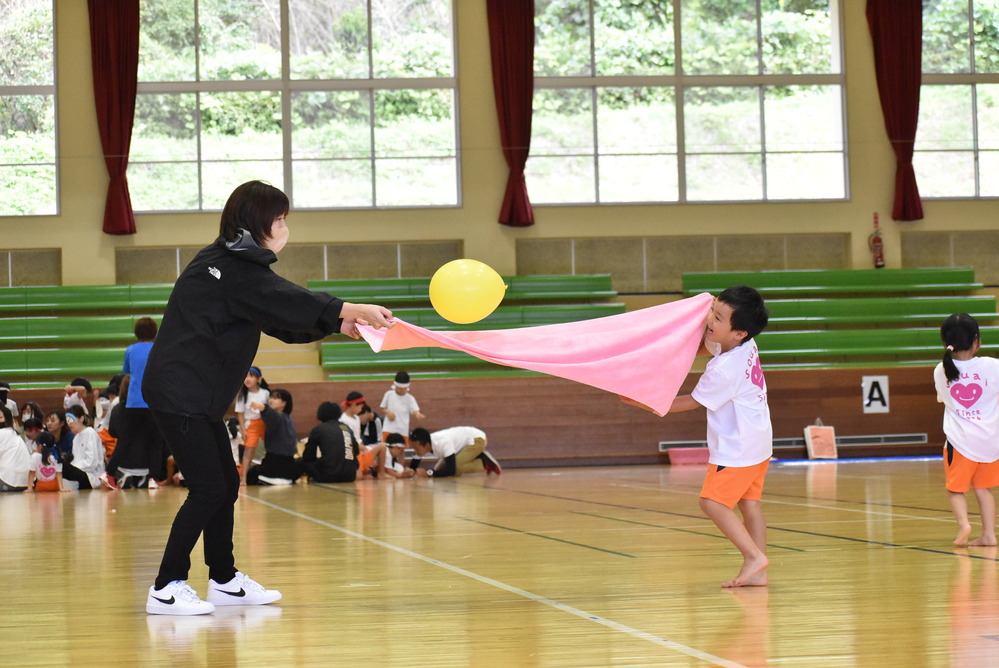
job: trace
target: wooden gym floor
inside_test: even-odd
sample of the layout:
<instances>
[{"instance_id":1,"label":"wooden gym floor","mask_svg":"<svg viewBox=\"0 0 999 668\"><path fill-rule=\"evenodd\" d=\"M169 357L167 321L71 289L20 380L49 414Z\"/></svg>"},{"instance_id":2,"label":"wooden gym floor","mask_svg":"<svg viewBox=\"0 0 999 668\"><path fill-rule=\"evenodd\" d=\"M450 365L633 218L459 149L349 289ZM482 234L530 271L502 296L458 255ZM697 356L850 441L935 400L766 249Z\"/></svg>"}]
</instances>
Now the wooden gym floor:
<instances>
[{"instance_id":1,"label":"wooden gym floor","mask_svg":"<svg viewBox=\"0 0 999 668\"><path fill-rule=\"evenodd\" d=\"M769 527L770 587L720 590L718 586L737 572L741 557L696 507L704 467L662 466L510 470L501 476L429 481L386 481L248 489L237 504L236 566L285 595L279 605L223 609L204 617L147 616L143 609L171 519L185 492L179 489L0 496L0 532L4 601L0 609L0 663L6 666L683 666L922 666L995 665L999 658L999 584L996 548L952 548L955 532L938 459L771 464L763 503ZM208 581L198 547L190 584L203 595Z\"/></svg>"}]
</instances>

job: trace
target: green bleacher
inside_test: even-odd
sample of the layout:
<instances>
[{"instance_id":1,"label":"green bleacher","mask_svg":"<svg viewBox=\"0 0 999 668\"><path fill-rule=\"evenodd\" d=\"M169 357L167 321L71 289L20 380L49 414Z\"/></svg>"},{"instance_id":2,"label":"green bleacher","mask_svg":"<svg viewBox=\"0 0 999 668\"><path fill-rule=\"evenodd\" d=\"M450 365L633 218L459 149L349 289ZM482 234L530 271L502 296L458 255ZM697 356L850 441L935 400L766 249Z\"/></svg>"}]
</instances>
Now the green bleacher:
<instances>
[{"instance_id":1,"label":"green bleacher","mask_svg":"<svg viewBox=\"0 0 999 668\"><path fill-rule=\"evenodd\" d=\"M683 294L716 293L733 284L750 284L762 291L772 315L770 325L757 339L768 368L832 368L935 364L943 354L937 327L946 316L955 312L969 312L982 323L985 354L994 354L999 344L999 321L994 294L984 294L970 267L951 268L690 273L683 276ZM120 370L124 348L133 341L134 319L146 315L159 320L172 289L172 284L0 288L0 378L24 387L58 387L74 376L109 377ZM475 330L516 328L586 320L625 312L625 304L616 301L609 274L574 276L511 276L504 279L509 287L500 307L482 322L459 326L444 320L430 306L428 291L430 278L311 281L309 287L349 300L384 304L405 321L431 329ZM378 379L403 367L415 377L480 377L536 374L495 365L463 353L437 348L420 348L374 354L366 344L335 335L321 344L321 364L329 378Z\"/></svg>"},{"instance_id":2,"label":"green bleacher","mask_svg":"<svg viewBox=\"0 0 999 668\"><path fill-rule=\"evenodd\" d=\"M969 313L981 322L983 346L986 354L994 354L999 346L999 327L992 324L999 320L994 294L980 294L983 285L975 280L973 268L967 267L864 270L802 270L747 272L688 273L683 275L683 294L717 293L732 285L745 284L758 288L766 300L772 317L767 329L757 337L762 360L768 368L824 368L917 365L926 366L938 363L944 354L938 327L949 314L960 312Z\"/></svg>"}]
</instances>

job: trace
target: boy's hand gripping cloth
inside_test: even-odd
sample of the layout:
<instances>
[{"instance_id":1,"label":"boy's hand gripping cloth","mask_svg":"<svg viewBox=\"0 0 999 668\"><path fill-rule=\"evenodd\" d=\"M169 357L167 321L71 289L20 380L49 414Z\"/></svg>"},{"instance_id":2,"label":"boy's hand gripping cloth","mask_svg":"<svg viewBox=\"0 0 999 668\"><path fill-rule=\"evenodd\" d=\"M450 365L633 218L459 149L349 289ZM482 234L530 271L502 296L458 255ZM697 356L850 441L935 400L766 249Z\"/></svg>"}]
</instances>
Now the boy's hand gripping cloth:
<instances>
[{"instance_id":1,"label":"boy's hand gripping cloth","mask_svg":"<svg viewBox=\"0 0 999 668\"><path fill-rule=\"evenodd\" d=\"M659 415L666 414L689 371L704 336L706 320L713 301L711 294L704 293L693 297L631 312L591 320L506 330L460 331L427 330L398 319L392 329L377 329L367 326L357 327L374 352L419 347L436 347L457 350L496 364L536 371L582 383L624 396L648 406Z\"/></svg>"}]
</instances>

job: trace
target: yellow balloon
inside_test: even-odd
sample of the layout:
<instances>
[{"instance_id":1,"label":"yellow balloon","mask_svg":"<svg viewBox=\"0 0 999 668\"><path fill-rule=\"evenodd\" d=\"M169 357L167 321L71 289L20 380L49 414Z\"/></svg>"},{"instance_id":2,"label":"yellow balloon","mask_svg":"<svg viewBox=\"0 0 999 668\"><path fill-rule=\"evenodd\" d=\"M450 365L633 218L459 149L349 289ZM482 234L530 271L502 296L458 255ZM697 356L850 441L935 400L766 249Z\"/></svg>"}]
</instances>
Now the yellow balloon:
<instances>
[{"instance_id":1,"label":"yellow balloon","mask_svg":"<svg viewBox=\"0 0 999 668\"><path fill-rule=\"evenodd\" d=\"M472 259L459 259L447 263L437 270L431 280L429 287L429 296L434 309L446 320L459 324L467 324L479 321L491 314L502 300L507 287L498 273L486 264Z\"/></svg>"}]
</instances>

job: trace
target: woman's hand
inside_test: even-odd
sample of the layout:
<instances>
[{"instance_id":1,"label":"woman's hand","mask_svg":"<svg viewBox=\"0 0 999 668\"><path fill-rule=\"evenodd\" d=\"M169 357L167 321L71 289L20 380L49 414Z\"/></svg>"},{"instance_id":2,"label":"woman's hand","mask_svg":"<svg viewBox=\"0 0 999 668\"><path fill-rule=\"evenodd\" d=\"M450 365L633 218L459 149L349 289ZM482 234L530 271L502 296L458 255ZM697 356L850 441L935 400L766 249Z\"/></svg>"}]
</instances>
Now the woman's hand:
<instances>
[{"instance_id":1,"label":"woman's hand","mask_svg":"<svg viewBox=\"0 0 999 668\"><path fill-rule=\"evenodd\" d=\"M382 306L367 304L357 304L344 302L341 312L343 323L341 327L341 333L354 339L361 338L357 328L357 324L368 325L377 328L390 328L395 324L390 310Z\"/></svg>"}]
</instances>

